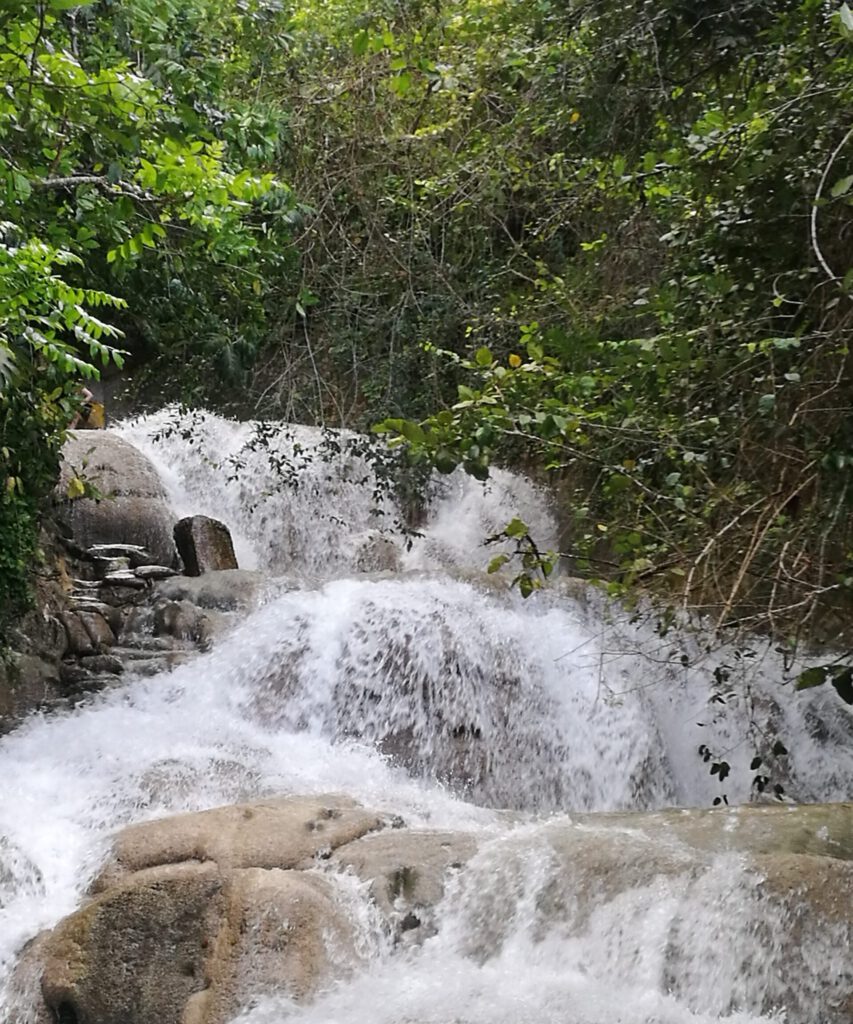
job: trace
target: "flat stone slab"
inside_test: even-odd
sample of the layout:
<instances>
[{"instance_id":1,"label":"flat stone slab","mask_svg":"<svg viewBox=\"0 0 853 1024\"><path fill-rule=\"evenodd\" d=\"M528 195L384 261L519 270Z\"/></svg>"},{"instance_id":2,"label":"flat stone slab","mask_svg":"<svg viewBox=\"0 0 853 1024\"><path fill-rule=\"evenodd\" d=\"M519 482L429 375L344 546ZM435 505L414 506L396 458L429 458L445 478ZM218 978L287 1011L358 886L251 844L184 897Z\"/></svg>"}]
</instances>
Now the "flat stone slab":
<instances>
[{"instance_id":1,"label":"flat stone slab","mask_svg":"<svg viewBox=\"0 0 853 1024\"><path fill-rule=\"evenodd\" d=\"M103 583L110 586L121 586L128 587L132 589L140 589L144 588L146 584L144 579L137 577L132 570L121 570L107 573L103 578Z\"/></svg>"},{"instance_id":2,"label":"flat stone slab","mask_svg":"<svg viewBox=\"0 0 853 1024\"><path fill-rule=\"evenodd\" d=\"M146 580L156 580L169 578L178 575L177 571L167 566L152 564L139 565L134 569L134 573L138 578Z\"/></svg>"},{"instance_id":3,"label":"flat stone slab","mask_svg":"<svg viewBox=\"0 0 853 1024\"><path fill-rule=\"evenodd\" d=\"M72 581L73 587L75 591L79 590L84 591L96 591L100 585L100 581L84 580L74 578Z\"/></svg>"},{"instance_id":4,"label":"flat stone slab","mask_svg":"<svg viewBox=\"0 0 853 1024\"><path fill-rule=\"evenodd\" d=\"M97 556L94 560L95 569L102 577L110 573L130 570L131 564L130 559L125 556Z\"/></svg>"},{"instance_id":5,"label":"flat stone slab","mask_svg":"<svg viewBox=\"0 0 853 1024\"><path fill-rule=\"evenodd\" d=\"M132 564L140 565L151 562L151 555L141 545L116 543L118 544L98 544L90 546L87 550L87 554L93 558L128 558Z\"/></svg>"}]
</instances>

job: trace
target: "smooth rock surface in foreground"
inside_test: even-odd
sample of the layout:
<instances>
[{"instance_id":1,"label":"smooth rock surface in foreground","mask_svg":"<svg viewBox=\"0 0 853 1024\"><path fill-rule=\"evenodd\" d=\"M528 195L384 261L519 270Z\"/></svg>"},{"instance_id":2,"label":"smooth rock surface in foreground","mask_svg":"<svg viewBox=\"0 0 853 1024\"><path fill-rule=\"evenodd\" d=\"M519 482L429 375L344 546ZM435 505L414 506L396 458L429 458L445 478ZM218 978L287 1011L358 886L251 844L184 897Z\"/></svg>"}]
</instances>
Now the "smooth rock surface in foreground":
<instances>
[{"instance_id":1,"label":"smooth rock surface in foreground","mask_svg":"<svg viewBox=\"0 0 853 1024\"><path fill-rule=\"evenodd\" d=\"M507 942L534 884L531 926L544 935L556 927L573 935L595 934L613 915L620 944L624 914L651 913L655 929L665 924L667 959L660 985L688 1001L707 962L709 943L725 943L734 994L742 973L751 981L729 1007L695 1007L696 1011L769 1013L784 1008L791 1024L810 1024L817 1006L821 1024L848 1024L853 1017L853 976L848 958L853 929L853 805L746 807L731 810L520 819L478 834L411 829L340 796L271 799L134 825L117 834L110 859L94 883L90 900L34 944L21 963L41 978L42 1019L71 1024L226 1024L255 993L272 991L303 1002L362 965L358 929L339 876L343 870L363 881L392 942L416 945L441 927L442 914L456 913L469 922L463 942L467 955L483 963ZM804 963L803 950L824 950L822 963ZM635 954L614 945L614 958Z\"/></svg>"}]
</instances>

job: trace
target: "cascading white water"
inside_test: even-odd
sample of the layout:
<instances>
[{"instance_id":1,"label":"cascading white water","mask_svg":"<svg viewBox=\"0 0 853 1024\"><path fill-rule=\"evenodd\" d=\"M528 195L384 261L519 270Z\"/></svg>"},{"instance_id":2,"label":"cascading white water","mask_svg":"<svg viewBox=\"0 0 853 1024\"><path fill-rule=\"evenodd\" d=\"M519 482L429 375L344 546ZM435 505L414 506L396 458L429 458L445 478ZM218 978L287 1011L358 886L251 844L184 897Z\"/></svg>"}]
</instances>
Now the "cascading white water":
<instances>
[{"instance_id":1,"label":"cascading white water","mask_svg":"<svg viewBox=\"0 0 853 1024\"><path fill-rule=\"evenodd\" d=\"M237 423L209 414L178 415L174 410L164 411L118 427L119 433L146 454L158 468L178 515L205 514L224 521L232 532L239 563L246 568L261 567L271 572L296 572L323 579L361 569L481 567L503 547L483 545L486 539L500 532L512 516L517 515L529 525L543 551L557 547L556 530L544 492L522 477L497 469L486 487L460 472L431 482L424 522L414 535L401 533L406 517L370 459L368 440L351 433L298 426Z\"/></svg>"},{"instance_id":2,"label":"cascading white water","mask_svg":"<svg viewBox=\"0 0 853 1024\"><path fill-rule=\"evenodd\" d=\"M291 577L292 590L278 591L209 653L165 676L132 680L69 714L32 719L0 743L0 1020L9 1015L3 982L23 942L74 909L104 856L109 836L122 824L269 794L344 792L372 807L402 814L411 825L468 829L482 838L481 852L459 876L438 915L438 931L420 950L390 951L376 935L371 967L305 1008L263 992L243 1019L251 1024L288 1020L316 1024L701 1024L723 1020L752 1024L786 1003L779 946L766 938L773 923L754 898L755 871L731 855L710 859L702 872L676 858L672 870L635 879L624 869L610 890L591 889L584 858L599 850L625 849L624 865L644 856L633 840L595 834L570 857L556 857L548 824L512 824L490 807L545 812L706 805L724 793L731 804L749 799L755 747L781 736L789 751L776 767L789 795L806 800L848 799L853 789L853 718L832 690L794 694L778 655L766 644L741 654L630 622L595 598L566 597L558 584L526 601L478 572L494 551L478 542L518 514L546 547L557 543L542 493L525 481L503 472L488 491L460 477L436 485L414 542L387 528L401 515L391 496L375 497L370 465L347 451L326 461L309 458L319 433L300 427L272 445L280 461L298 465L297 487L283 487L265 452L244 450L253 428L209 416L193 424L193 445L178 433L154 442L169 416L162 414L120 429L158 465L178 514L207 513L229 522L242 560ZM833 935L806 935L803 964L833 970ZM813 981L805 970L793 981L801 997L788 1020L811 1023ZM722 784L695 753L701 743L732 767ZM246 467L237 482L229 481L228 459L240 454ZM358 573L395 564L397 573ZM706 960L715 941L726 953Z\"/></svg>"}]
</instances>

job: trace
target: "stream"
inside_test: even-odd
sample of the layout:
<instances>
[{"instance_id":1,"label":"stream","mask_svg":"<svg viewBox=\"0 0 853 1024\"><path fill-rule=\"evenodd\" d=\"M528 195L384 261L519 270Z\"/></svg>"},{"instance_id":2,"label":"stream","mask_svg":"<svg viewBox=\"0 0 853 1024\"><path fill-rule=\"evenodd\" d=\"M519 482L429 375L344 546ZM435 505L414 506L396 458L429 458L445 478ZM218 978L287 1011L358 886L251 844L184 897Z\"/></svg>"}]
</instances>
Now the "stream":
<instances>
[{"instance_id":1,"label":"stream","mask_svg":"<svg viewBox=\"0 0 853 1024\"><path fill-rule=\"evenodd\" d=\"M555 858L548 838L554 815L746 803L755 797L753 758L762 755L784 800L812 803L850 799L853 789L853 715L829 687L797 694L793 667L764 639L736 651L690 631L663 630L651 612L631 615L571 580L558 579L526 600L484 567L502 547L483 543L516 514L526 522L542 548L556 547L558 530L545 493L521 476L498 470L486 486L458 474L434 480L416 533L400 534L403 508L378 482L353 436L292 426L258 447L253 426L199 414L177 422L167 411L113 428L153 460L176 515L208 514L228 523L241 567L263 570L268 581L259 606L204 653L166 675L132 678L65 713L32 717L0 743L0 1020L28 1020L7 983L22 945L78 906L117 829L130 823L272 795L341 793L416 826L474 831L482 840L475 858L453 880L438 912L437 932L416 948L391 947L362 891L342 882L341 893L358 925L364 965L304 1007L275 992L257 992L238 1024L566 1024L819 1024L820 987L850 977L849 950L832 931L804 934L794 957L784 941L790 923L757 899L755 869L736 854L720 854L702 876L619 870L619 885L588 899L590 853L615 842L589 825L589 846L570 859ZM556 885L564 895L559 913L546 910ZM711 774L710 764L725 761L729 772Z\"/></svg>"}]
</instances>

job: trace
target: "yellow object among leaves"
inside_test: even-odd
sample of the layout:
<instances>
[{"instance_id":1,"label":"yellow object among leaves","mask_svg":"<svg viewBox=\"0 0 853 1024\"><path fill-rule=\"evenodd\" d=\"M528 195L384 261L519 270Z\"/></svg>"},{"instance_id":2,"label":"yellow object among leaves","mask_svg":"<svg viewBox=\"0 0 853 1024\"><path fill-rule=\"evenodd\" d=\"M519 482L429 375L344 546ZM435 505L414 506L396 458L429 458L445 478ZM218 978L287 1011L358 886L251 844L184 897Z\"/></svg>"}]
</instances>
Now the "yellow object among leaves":
<instances>
[{"instance_id":1,"label":"yellow object among leaves","mask_svg":"<svg viewBox=\"0 0 853 1024\"><path fill-rule=\"evenodd\" d=\"M76 429L105 429L106 421L104 404L93 401L88 403L88 413L80 419L76 425Z\"/></svg>"},{"instance_id":2,"label":"yellow object among leaves","mask_svg":"<svg viewBox=\"0 0 853 1024\"><path fill-rule=\"evenodd\" d=\"M69 481L66 488L66 495L69 499L73 500L84 496L85 492L85 484L78 476L74 476Z\"/></svg>"}]
</instances>

